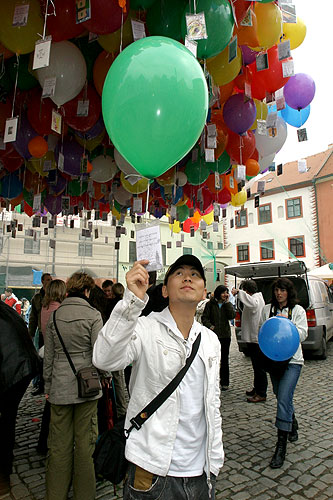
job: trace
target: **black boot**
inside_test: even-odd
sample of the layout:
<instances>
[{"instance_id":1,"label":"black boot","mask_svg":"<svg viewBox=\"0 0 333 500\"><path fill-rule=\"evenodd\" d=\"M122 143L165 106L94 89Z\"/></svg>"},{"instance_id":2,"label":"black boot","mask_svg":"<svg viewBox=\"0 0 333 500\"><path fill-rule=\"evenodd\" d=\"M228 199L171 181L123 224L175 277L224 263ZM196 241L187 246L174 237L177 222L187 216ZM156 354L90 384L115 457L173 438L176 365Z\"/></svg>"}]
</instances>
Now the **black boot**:
<instances>
[{"instance_id":1,"label":"black boot","mask_svg":"<svg viewBox=\"0 0 333 500\"><path fill-rule=\"evenodd\" d=\"M276 469L274 468L279 468L283 465L286 453L287 441L288 433L289 432L278 429L278 440L276 446L275 452L270 463L270 467Z\"/></svg>"},{"instance_id":2,"label":"black boot","mask_svg":"<svg viewBox=\"0 0 333 500\"><path fill-rule=\"evenodd\" d=\"M289 442L296 442L298 439L298 423L294 413L293 415L292 425L292 429L291 432L288 433L288 438Z\"/></svg>"}]
</instances>

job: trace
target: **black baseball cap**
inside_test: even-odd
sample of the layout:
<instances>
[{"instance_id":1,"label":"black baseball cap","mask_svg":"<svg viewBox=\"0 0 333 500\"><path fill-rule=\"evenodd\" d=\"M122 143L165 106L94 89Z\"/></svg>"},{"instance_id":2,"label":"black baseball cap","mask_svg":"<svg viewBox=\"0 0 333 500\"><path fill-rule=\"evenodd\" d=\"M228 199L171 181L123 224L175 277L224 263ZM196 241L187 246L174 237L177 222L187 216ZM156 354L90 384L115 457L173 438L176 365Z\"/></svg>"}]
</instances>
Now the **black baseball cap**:
<instances>
[{"instance_id":1,"label":"black baseball cap","mask_svg":"<svg viewBox=\"0 0 333 500\"><path fill-rule=\"evenodd\" d=\"M206 279L204 270L202 265L199 259L193 255L189 254L185 254L187 255L183 255L176 260L169 268L166 273L164 280L164 285L166 285L169 277L172 274L179 268L186 265L195 268L200 274L205 283L206 283Z\"/></svg>"}]
</instances>

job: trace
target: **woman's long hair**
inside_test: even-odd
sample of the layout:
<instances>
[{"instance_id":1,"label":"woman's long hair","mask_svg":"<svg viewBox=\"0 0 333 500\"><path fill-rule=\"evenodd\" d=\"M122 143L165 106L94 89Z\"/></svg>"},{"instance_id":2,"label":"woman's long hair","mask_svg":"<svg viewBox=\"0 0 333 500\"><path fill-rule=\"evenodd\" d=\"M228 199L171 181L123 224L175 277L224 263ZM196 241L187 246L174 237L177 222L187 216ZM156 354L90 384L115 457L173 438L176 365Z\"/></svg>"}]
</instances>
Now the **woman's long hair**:
<instances>
[{"instance_id":1,"label":"woman's long hair","mask_svg":"<svg viewBox=\"0 0 333 500\"><path fill-rule=\"evenodd\" d=\"M61 303L64 299L66 296L66 286L65 282L59 279L53 279L48 285L45 290L45 295L43 299L42 304L44 307L49 308L50 303L54 301L54 302L58 302Z\"/></svg>"},{"instance_id":2,"label":"woman's long hair","mask_svg":"<svg viewBox=\"0 0 333 500\"><path fill-rule=\"evenodd\" d=\"M286 290L288 294L287 299L287 306L292 309L298 302L297 293L294 285L292 281L287 278L283 277L275 280L272 285L272 296L271 303L274 307L279 308L279 303L278 303L274 293L276 288L279 288L283 290Z\"/></svg>"},{"instance_id":3,"label":"woman's long hair","mask_svg":"<svg viewBox=\"0 0 333 500\"><path fill-rule=\"evenodd\" d=\"M97 309L101 313L103 324L107 321L110 315L111 311L111 303L112 299L108 299L103 290L97 285L91 290L88 301L93 308Z\"/></svg>"}]
</instances>

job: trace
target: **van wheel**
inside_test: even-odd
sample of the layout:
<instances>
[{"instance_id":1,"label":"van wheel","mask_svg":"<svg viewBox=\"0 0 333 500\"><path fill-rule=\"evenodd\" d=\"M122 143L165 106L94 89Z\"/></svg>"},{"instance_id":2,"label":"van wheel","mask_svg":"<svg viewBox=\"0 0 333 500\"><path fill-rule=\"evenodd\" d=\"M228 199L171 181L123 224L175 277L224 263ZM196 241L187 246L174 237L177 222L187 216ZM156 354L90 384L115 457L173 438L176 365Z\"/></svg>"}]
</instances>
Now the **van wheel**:
<instances>
[{"instance_id":1,"label":"van wheel","mask_svg":"<svg viewBox=\"0 0 333 500\"><path fill-rule=\"evenodd\" d=\"M323 333L322 340L321 353L318 357L318 359L325 360L327 359L327 344L326 340L325 333Z\"/></svg>"}]
</instances>

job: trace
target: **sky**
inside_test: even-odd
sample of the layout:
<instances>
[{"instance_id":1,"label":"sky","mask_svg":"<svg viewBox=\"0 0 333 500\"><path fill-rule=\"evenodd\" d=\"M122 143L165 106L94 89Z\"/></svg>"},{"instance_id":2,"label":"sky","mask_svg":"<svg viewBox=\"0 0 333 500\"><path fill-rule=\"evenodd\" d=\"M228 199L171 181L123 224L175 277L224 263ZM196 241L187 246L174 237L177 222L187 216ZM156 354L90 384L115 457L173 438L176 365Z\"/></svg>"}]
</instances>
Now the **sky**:
<instances>
[{"instance_id":1,"label":"sky","mask_svg":"<svg viewBox=\"0 0 333 500\"><path fill-rule=\"evenodd\" d=\"M288 125L288 137L282 149L275 157L276 164L302 159L327 149L329 144L333 144L333 69L332 58L333 36L333 0L294 0L297 16L301 18L307 27L307 33L304 41L299 47L292 51L294 61L295 73L306 73L314 79L316 86L316 93L311 105L310 115L304 126L307 130L308 141L299 143L297 137L297 128Z\"/></svg>"}]
</instances>

